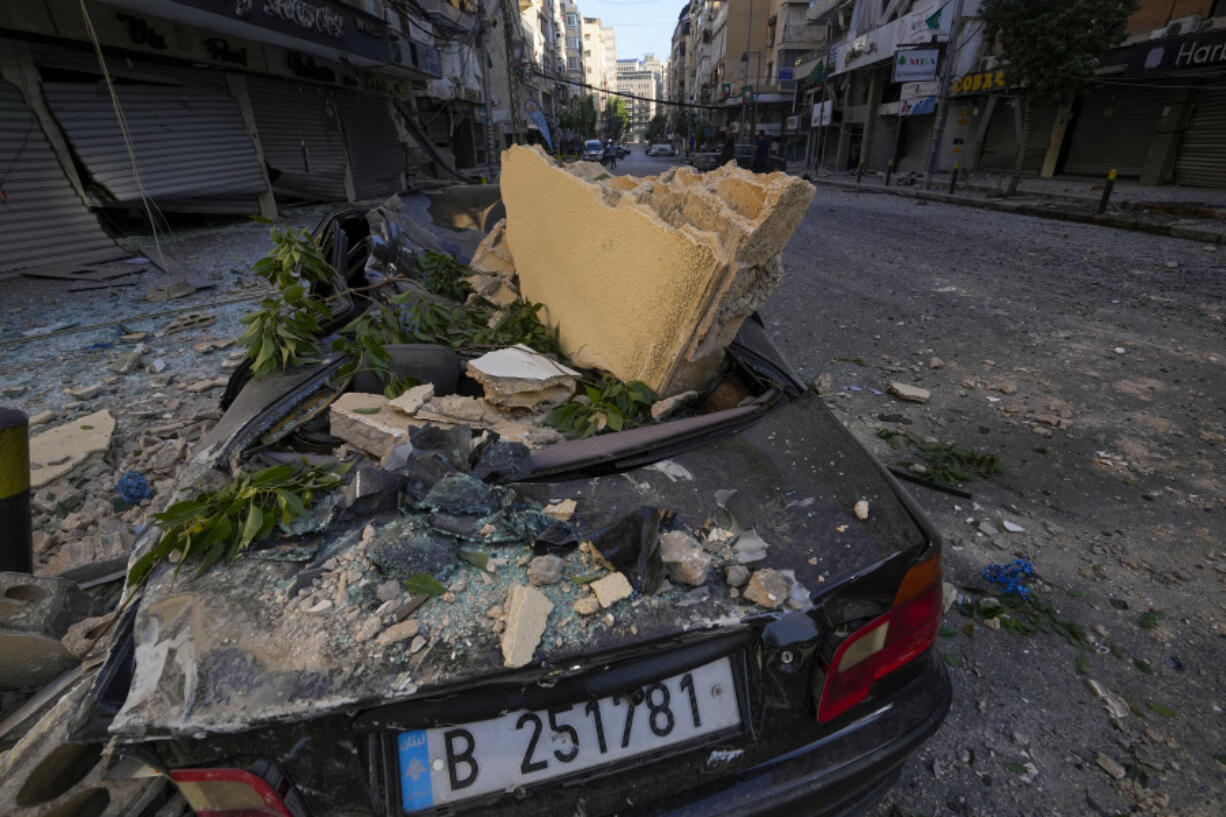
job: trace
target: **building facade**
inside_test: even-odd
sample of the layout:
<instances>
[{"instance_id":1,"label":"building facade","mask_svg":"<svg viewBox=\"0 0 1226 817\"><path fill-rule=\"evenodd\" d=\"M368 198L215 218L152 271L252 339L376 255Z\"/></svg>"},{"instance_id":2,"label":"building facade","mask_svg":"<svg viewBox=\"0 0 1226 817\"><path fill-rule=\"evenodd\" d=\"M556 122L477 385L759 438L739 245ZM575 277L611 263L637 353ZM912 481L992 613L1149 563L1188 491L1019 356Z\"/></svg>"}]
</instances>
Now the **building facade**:
<instances>
[{"instance_id":1,"label":"building facade","mask_svg":"<svg viewBox=\"0 0 1226 817\"><path fill-rule=\"evenodd\" d=\"M617 59L616 91L627 94L626 101L630 114L626 138L637 140L644 138L649 122L663 108L655 101L664 97L664 64L653 55L647 55L642 59Z\"/></svg>"}]
</instances>

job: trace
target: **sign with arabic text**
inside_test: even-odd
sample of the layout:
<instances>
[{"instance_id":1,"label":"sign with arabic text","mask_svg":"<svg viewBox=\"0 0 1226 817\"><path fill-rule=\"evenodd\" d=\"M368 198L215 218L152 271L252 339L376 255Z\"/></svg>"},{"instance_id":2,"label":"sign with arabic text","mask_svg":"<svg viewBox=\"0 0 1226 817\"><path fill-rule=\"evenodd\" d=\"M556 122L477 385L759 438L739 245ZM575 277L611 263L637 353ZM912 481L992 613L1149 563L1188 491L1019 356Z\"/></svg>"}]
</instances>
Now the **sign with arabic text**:
<instances>
[{"instance_id":1,"label":"sign with arabic text","mask_svg":"<svg viewBox=\"0 0 1226 817\"><path fill-rule=\"evenodd\" d=\"M894 82L899 83L935 80L939 58L939 49L931 49L910 49L900 50L896 55L894 61Z\"/></svg>"}]
</instances>

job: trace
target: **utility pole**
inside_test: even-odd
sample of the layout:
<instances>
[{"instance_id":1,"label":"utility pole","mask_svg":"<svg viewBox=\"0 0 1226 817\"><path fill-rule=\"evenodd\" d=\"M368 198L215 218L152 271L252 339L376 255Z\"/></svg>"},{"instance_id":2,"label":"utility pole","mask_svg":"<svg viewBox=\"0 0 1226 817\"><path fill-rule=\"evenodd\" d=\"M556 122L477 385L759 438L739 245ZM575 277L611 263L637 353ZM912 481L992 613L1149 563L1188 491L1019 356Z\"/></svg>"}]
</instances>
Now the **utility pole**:
<instances>
[{"instance_id":1,"label":"utility pole","mask_svg":"<svg viewBox=\"0 0 1226 817\"><path fill-rule=\"evenodd\" d=\"M517 95L515 91L515 83L516 79L513 56L511 26L513 19L508 0L500 0L504 18L503 27L507 67L509 103L514 142L522 145L522 138L520 130L520 115Z\"/></svg>"},{"instance_id":2,"label":"utility pole","mask_svg":"<svg viewBox=\"0 0 1226 817\"><path fill-rule=\"evenodd\" d=\"M955 67L962 24L963 0L955 0L949 44L947 49L945 70L942 79L939 108L936 114L924 179L924 190L930 190L943 138L948 112L951 82Z\"/></svg>"},{"instance_id":3,"label":"utility pole","mask_svg":"<svg viewBox=\"0 0 1226 817\"><path fill-rule=\"evenodd\" d=\"M484 128L487 156L487 165L492 176L498 154L498 150L493 131L493 113L490 97L490 68L487 44L487 22L484 12L484 0L478 0L477 5L478 22L477 27L477 41L479 48L479 57L481 65L483 103L486 114Z\"/></svg>"},{"instance_id":4,"label":"utility pole","mask_svg":"<svg viewBox=\"0 0 1226 817\"><path fill-rule=\"evenodd\" d=\"M743 89L748 83L748 64L751 47L751 37L752 33L754 0L750 0L747 23L746 46L742 59L743 63L742 91L741 98L742 104L741 119L738 132L743 134L746 126L749 112ZM743 137L740 141L749 141Z\"/></svg>"}]
</instances>

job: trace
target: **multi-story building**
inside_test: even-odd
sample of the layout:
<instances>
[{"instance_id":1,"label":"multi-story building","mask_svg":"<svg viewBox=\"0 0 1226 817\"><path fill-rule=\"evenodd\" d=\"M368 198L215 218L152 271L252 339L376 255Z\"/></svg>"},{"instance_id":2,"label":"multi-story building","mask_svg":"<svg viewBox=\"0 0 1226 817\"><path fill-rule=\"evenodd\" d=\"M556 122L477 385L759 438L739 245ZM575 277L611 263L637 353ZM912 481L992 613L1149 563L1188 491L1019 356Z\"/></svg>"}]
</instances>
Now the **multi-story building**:
<instances>
[{"instance_id":1,"label":"multi-story building","mask_svg":"<svg viewBox=\"0 0 1226 817\"><path fill-rule=\"evenodd\" d=\"M582 18L577 5L573 0L563 0L560 4L562 13L565 36L565 46L566 76L573 82L582 83L586 81L584 69L582 30ZM582 89L572 85L572 97L582 95Z\"/></svg>"},{"instance_id":2,"label":"multi-story building","mask_svg":"<svg viewBox=\"0 0 1226 817\"><path fill-rule=\"evenodd\" d=\"M663 95L663 63L653 55L647 55L642 59L619 59L616 63L616 90L632 96L625 97L630 114L630 121L627 125L628 138L643 138L648 124L660 108L655 101Z\"/></svg>"},{"instance_id":3,"label":"multi-story building","mask_svg":"<svg viewBox=\"0 0 1226 817\"><path fill-rule=\"evenodd\" d=\"M605 49L604 27L598 17L581 17L582 23L583 66L586 83L589 87L588 92L595 96L598 111L603 111L607 105L608 97L607 91L611 88Z\"/></svg>"}]
</instances>

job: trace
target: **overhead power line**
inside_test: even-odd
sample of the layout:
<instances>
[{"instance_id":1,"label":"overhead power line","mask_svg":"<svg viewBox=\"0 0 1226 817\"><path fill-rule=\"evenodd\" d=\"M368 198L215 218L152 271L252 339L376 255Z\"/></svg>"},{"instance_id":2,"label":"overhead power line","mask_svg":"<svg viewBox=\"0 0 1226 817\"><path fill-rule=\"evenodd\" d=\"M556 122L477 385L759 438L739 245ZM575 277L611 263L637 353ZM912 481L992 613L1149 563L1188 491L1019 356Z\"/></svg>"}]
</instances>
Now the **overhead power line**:
<instances>
[{"instance_id":1,"label":"overhead power line","mask_svg":"<svg viewBox=\"0 0 1226 817\"><path fill-rule=\"evenodd\" d=\"M723 110L726 106L718 105L680 102L601 88L597 86L548 73L534 68L534 73L539 76L560 83L585 88L597 92L632 99L653 102L662 105L667 105L682 108L688 108L706 110Z\"/></svg>"}]
</instances>

